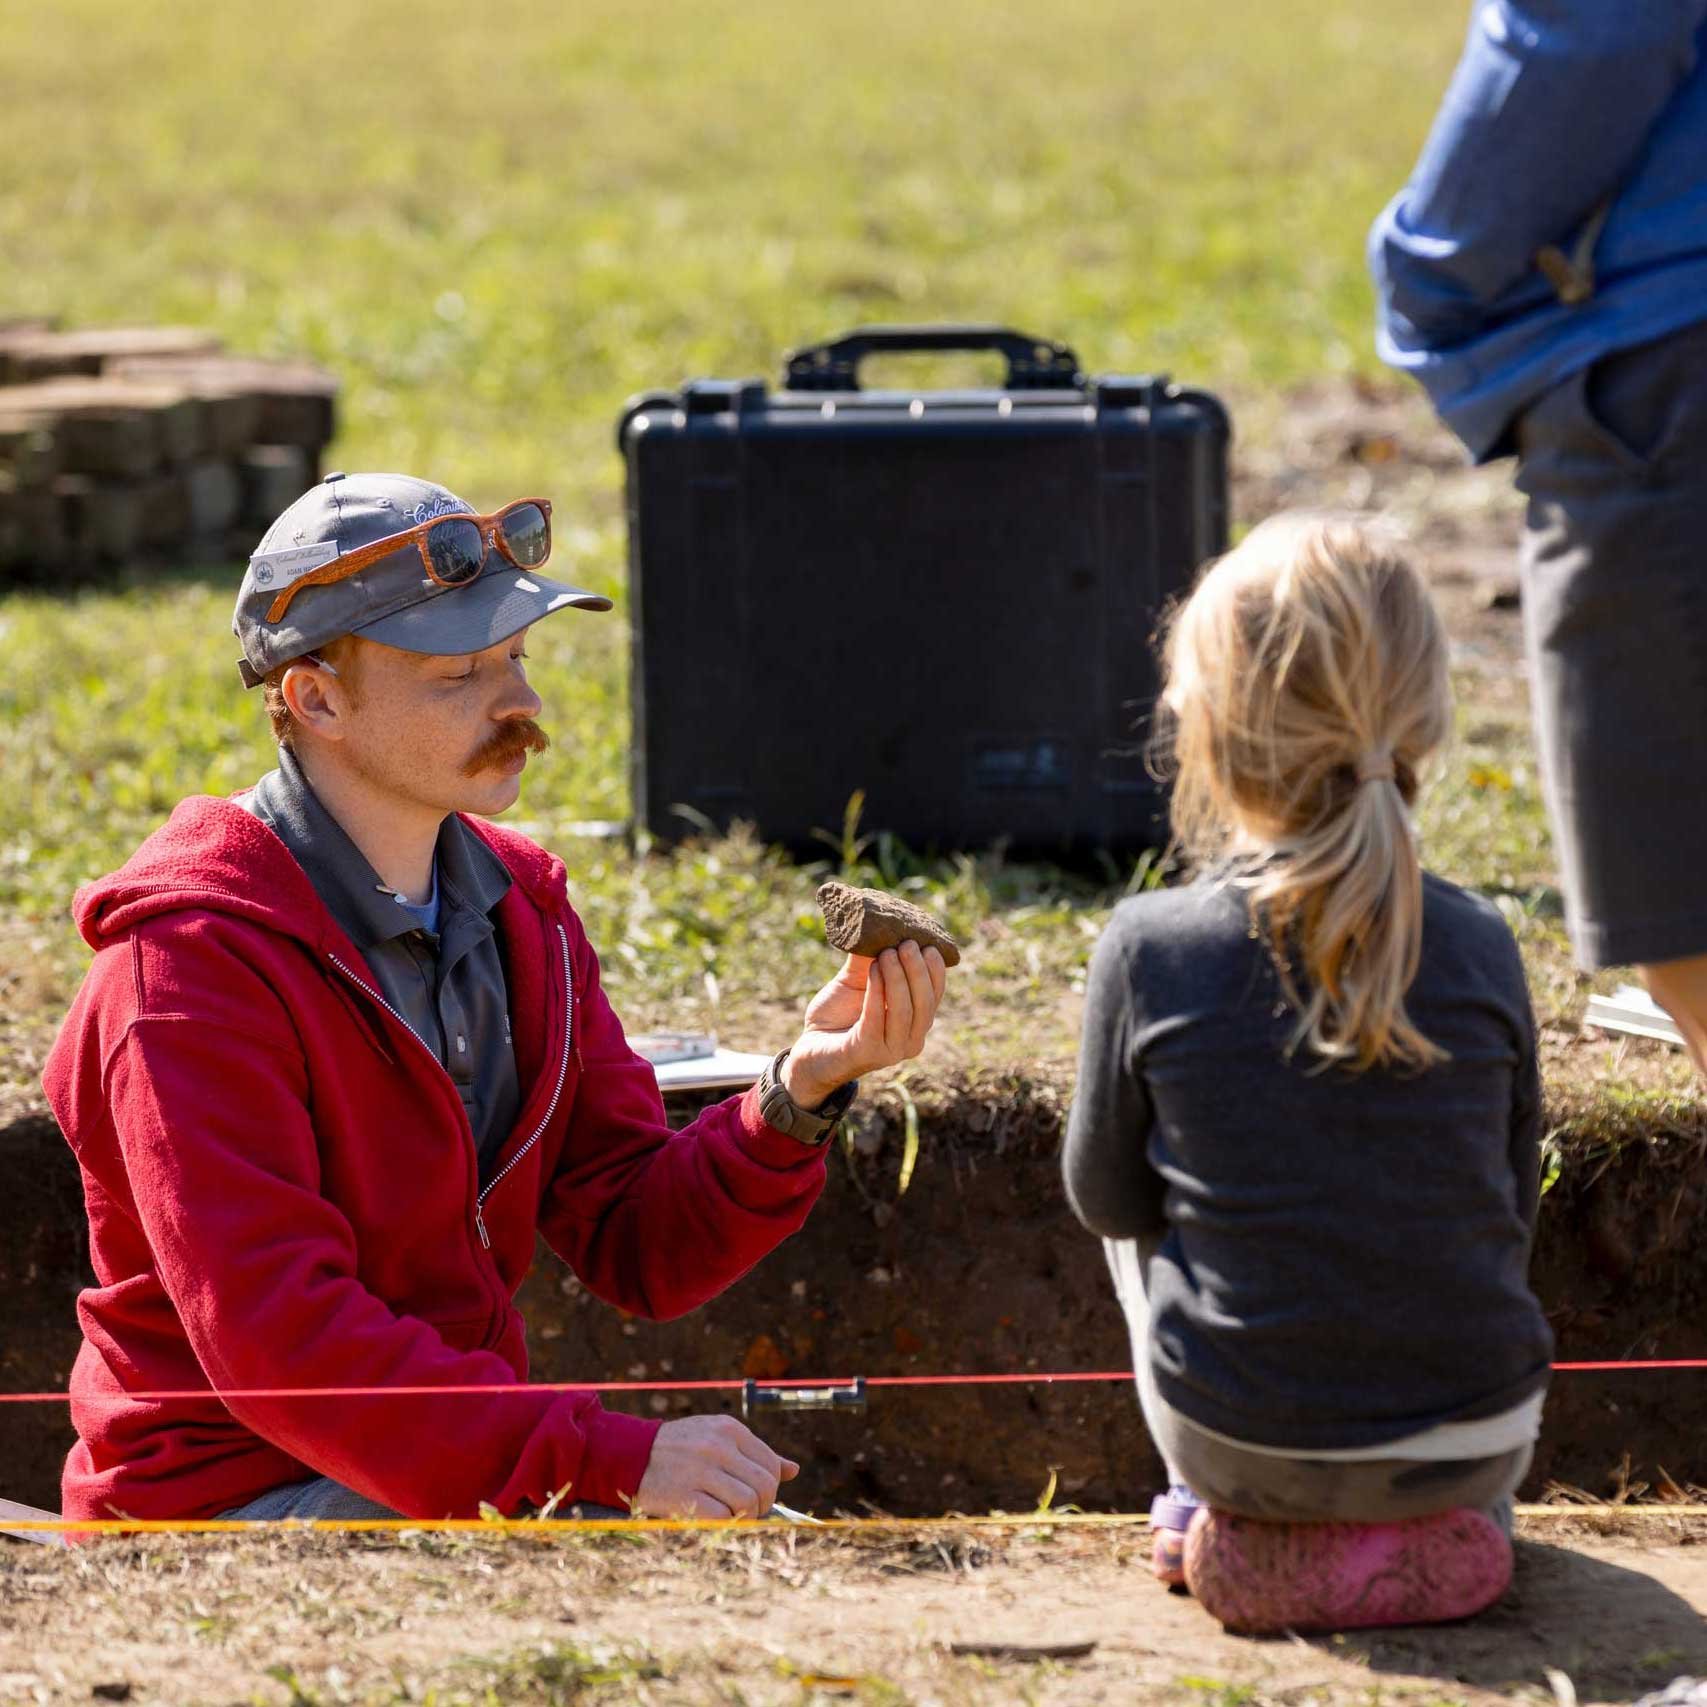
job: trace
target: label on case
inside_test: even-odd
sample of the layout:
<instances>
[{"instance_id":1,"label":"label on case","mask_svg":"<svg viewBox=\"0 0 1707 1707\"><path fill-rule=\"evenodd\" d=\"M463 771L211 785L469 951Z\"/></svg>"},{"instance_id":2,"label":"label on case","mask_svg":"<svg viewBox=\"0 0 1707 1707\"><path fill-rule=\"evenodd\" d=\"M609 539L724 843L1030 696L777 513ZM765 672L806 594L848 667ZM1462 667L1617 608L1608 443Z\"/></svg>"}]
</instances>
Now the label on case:
<instances>
[{"instance_id":1,"label":"label on case","mask_svg":"<svg viewBox=\"0 0 1707 1707\"><path fill-rule=\"evenodd\" d=\"M1010 739L982 738L975 741L970 761L970 781L972 788L983 791L1067 790L1071 787L1072 773L1071 751L1068 742L1050 735Z\"/></svg>"}]
</instances>

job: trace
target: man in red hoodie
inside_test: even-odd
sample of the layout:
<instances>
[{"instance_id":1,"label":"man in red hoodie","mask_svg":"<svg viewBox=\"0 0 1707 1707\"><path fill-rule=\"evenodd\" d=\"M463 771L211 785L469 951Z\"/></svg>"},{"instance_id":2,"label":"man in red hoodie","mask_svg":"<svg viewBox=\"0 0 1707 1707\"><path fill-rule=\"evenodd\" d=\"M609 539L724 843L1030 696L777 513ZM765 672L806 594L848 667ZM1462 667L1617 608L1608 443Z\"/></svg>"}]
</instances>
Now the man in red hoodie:
<instances>
[{"instance_id":1,"label":"man in red hoodie","mask_svg":"<svg viewBox=\"0 0 1707 1707\"><path fill-rule=\"evenodd\" d=\"M803 1032L751 1089L670 1132L651 1067L628 1048L555 856L486 820L516 802L527 755L546 745L522 660L528 626L559 608L608 609L610 601L535 573L550 551L550 504L528 499L483 517L439 486L398 475L332 475L283 512L248 565L234 616L245 684L264 687L280 744L280 767L236 798L188 798L119 871L78 891L75 915L96 956L43 1072L47 1096L82 1168L96 1285L82 1295L64 1504L68 1517L473 1515L484 1501L510 1514L560 1501L669 1515L761 1514L796 1467L726 1415L649 1421L528 1386L524 1328L513 1301L541 1233L592 1291L628 1312L658 1319L692 1311L801 1226L824 1181L824 1147L863 1073L919 1053L945 985L941 955L914 946L848 962L807 1008Z\"/></svg>"}]
</instances>

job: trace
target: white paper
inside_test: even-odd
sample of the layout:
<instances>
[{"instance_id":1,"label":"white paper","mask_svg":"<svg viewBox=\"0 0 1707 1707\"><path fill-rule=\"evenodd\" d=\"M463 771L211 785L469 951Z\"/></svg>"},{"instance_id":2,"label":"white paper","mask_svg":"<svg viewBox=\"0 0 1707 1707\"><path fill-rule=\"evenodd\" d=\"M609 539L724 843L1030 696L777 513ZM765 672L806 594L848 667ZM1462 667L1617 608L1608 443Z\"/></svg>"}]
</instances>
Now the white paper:
<instances>
[{"instance_id":1,"label":"white paper","mask_svg":"<svg viewBox=\"0 0 1707 1707\"><path fill-rule=\"evenodd\" d=\"M683 1032L659 1032L631 1035L629 1045L652 1064L661 1089L674 1090L741 1088L755 1082L773 1057L769 1054L741 1052L721 1048L713 1035Z\"/></svg>"},{"instance_id":2,"label":"white paper","mask_svg":"<svg viewBox=\"0 0 1707 1707\"><path fill-rule=\"evenodd\" d=\"M1682 1034L1669 1014L1655 1002L1643 987L1623 984L1610 996L1591 996L1585 1015L1586 1022L1607 1030L1666 1041L1679 1046L1683 1044Z\"/></svg>"}]
</instances>

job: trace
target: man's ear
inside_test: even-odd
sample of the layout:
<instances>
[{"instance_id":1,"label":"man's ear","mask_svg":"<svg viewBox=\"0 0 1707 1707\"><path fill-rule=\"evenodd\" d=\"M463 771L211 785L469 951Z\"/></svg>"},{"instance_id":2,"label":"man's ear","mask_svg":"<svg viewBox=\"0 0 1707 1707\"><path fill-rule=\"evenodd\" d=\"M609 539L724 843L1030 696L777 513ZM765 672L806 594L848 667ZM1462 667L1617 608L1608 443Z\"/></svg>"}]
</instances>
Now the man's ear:
<instances>
[{"instance_id":1,"label":"man's ear","mask_svg":"<svg viewBox=\"0 0 1707 1707\"><path fill-rule=\"evenodd\" d=\"M341 683L329 668L303 658L287 667L280 685L280 692L293 719L300 727L323 739L341 740L349 708L348 699Z\"/></svg>"}]
</instances>

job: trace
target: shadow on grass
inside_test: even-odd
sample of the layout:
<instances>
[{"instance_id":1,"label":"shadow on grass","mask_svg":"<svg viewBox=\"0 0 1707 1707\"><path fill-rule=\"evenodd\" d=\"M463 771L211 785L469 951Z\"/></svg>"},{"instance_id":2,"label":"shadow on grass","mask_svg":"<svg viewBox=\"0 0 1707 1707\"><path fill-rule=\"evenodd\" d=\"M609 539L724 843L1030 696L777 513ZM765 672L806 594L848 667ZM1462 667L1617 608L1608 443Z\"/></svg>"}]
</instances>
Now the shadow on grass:
<instances>
[{"instance_id":1,"label":"shadow on grass","mask_svg":"<svg viewBox=\"0 0 1707 1707\"><path fill-rule=\"evenodd\" d=\"M1359 1660L1375 1672L1427 1676L1484 1689L1546 1688L1545 1668L1554 1667L1568 1675L1583 1701L1627 1701L1661 1688L1678 1674L1707 1675L1707 1620L1694 1605L1643 1569L1613 1563L1563 1545L1519 1541L1513 1587L1497 1606L1474 1620L1451 1626L1375 1632L1330 1639L1325 1645L1339 1657ZM1675 1548L1652 1556L1657 1561L1693 1560L1689 1552Z\"/></svg>"}]
</instances>

